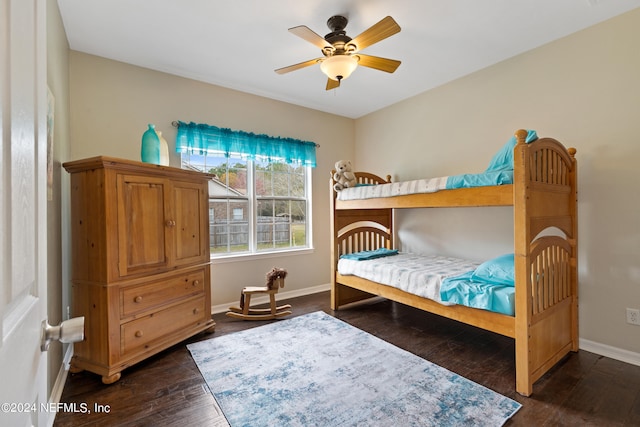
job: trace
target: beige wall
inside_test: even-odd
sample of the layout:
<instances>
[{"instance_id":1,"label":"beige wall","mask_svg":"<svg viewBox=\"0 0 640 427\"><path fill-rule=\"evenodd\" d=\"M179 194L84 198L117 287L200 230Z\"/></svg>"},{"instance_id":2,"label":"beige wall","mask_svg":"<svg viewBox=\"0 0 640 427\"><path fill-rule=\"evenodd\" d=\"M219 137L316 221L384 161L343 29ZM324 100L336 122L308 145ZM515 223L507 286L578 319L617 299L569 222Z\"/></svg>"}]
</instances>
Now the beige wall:
<instances>
[{"instance_id":1,"label":"beige wall","mask_svg":"<svg viewBox=\"0 0 640 427\"><path fill-rule=\"evenodd\" d=\"M138 160L140 155L140 140L149 123L155 124L169 143L171 151L175 150L176 129L171 126L173 120L192 121L241 130L313 141L321 145L317 152L317 166L313 171L312 203L314 247L313 253L293 256L273 256L244 260L214 262L212 270L212 304L216 305L237 302L242 286L263 284L265 273L274 266L286 268L289 273L284 291L293 291L313 286L326 285L330 281L329 258L329 183L330 170L337 159L353 157L354 124L353 120L247 94L78 52L71 51L70 58L72 144L70 160L102 155ZM179 158L172 152L171 164L179 167Z\"/></svg>"},{"instance_id":2,"label":"beige wall","mask_svg":"<svg viewBox=\"0 0 640 427\"><path fill-rule=\"evenodd\" d=\"M555 137L567 145L576 147L579 170L579 240L580 337L584 340L640 353L640 327L625 324L625 307L640 308L640 190L638 123L640 116L640 56L637 49L640 36L640 9L631 12L455 81L364 117L356 121L356 169L393 174L399 180L483 171L495 151L519 128L536 129L539 135ZM413 210L398 214L403 249L430 251L436 250L480 259L511 251L513 219L509 208Z\"/></svg>"},{"instance_id":3,"label":"beige wall","mask_svg":"<svg viewBox=\"0 0 640 427\"><path fill-rule=\"evenodd\" d=\"M69 81L68 58L69 48L56 0L47 0L47 84L55 99L54 111L53 166L53 179L52 198L47 205L47 215L48 273L47 277L48 295L47 312L49 324L56 325L66 318L66 308L68 304L69 290L68 274L69 270L68 220L69 180L60 164L68 159L70 147L69 134ZM51 343L48 353L48 382L50 392L53 387L62 365L64 347L57 341Z\"/></svg>"}]
</instances>

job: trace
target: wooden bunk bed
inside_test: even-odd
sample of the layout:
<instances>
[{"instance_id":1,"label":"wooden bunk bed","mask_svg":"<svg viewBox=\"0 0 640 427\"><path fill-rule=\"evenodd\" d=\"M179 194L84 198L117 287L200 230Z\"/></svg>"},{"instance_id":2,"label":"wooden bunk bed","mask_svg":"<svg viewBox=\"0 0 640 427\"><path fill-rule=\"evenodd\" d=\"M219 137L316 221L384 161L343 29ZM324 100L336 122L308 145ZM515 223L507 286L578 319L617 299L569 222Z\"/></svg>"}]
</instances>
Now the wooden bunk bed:
<instances>
[{"instance_id":1,"label":"wooden bunk bed","mask_svg":"<svg viewBox=\"0 0 640 427\"><path fill-rule=\"evenodd\" d=\"M333 190L333 178L331 184L332 286L331 299L332 309L337 310L342 306L375 296L379 296L506 336L515 339L516 391L523 396L531 396L534 383L569 352L578 350L577 222L577 166L574 148L567 149L554 138L541 138L526 144L527 130L518 130L515 134L517 141L514 151L513 184L446 190L430 193L355 200L339 200ZM337 270L338 259L344 254L394 247L393 209L436 207L481 207L485 206L513 206L514 222L515 316L459 305L446 305L385 285L350 275L341 275ZM385 179L370 173L357 172L356 176L360 184L379 184L391 182L389 175ZM543 233L551 227L555 227L563 233Z\"/></svg>"}]
</instances>

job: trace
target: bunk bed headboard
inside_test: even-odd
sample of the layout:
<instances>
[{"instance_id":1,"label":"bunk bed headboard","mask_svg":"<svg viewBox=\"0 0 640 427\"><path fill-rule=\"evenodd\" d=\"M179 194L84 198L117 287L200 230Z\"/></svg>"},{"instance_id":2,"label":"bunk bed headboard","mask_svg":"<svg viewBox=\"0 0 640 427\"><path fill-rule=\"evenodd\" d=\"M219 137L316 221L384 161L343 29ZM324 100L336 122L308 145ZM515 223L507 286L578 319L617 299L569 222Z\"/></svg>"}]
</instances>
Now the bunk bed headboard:
<instances>
[{"instance_id":1,"label":"bunk bed headboard","mask_svg":"<svg viewBox=\"0 0 640 427\"><path fill-rule=\"evenodd\" d=\"M339 256L343 254L367 250L373 250L381 248L390 248L393 244L393 209L387 208L361 210L357 209L349 210L335 210L334 206L337 195L333 188L334 183L333 176L336 171L332 171L330 183L331 199L331 209L333 216L331 223L335 247L331 249L334 253L336 263ZM371 185L382 184L391 182L391 178L388 174L385 179L373 174L365 172L355 172L357 184L362 185Z\"/></svg>"},{"instance_id":2,"label":"bunk bed headboard","mask_svg":"<svg viewBox=\"0 0 640 427\"><path fill-rule=\"evenodd\" d=\"M574 263L577 258L577 163L575 158L576 150L572 148L567 149L559 142L552 138L542 138L528 144L524 143L528 131L520 130L516 132L517 143L514 150L514 243L514 249L517 255L528 257L534 242L542 232L553 226L564 233L570 255Z\"/></svg>"},{"instance_id":3,"label":"bunk bed headboard","mask_svg":"<svg viewBox=\"0 0 640 427\"><path fill-rule=\"evenodd\" d=\"M517 143L514 152L514 202L515 210L522 206L527 208L527 219L530 220L531 233L533 237L546 228L553 225L559 228L568 236L574 239L577 189L577 163L575 158L576 150L572 148L567 149L559 142L552 138L541 138L528 144L525 143L526 131L520 130L516 133Z\"/></svg>"}]
</instances>

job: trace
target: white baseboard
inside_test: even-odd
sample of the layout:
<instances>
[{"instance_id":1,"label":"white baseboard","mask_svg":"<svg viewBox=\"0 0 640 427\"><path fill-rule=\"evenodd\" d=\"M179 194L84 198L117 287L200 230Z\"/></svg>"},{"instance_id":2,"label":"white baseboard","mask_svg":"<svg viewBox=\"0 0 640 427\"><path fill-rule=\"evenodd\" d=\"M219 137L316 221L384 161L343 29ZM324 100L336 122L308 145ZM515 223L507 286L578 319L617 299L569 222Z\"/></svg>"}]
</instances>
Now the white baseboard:
<instances>
[{"instance_id":1,"label":"white baseboard","mask_svg":"<svg viewBox=\"0 0 640 427\"><path fill-rule=\"evenodd\" d=\"M580 338L579 341L579 345L580 349L594 353L603 356L638 366L640 366L640 353L633 352L584 339Z\"/></svg>"},{"instance_id":2,"label":"white baseboard","mask_svg":"<svg viewBox=\"0 0 640 427\"><path fill-rule=\"evenodd\" d=\"M73 353L73 344L68 344L67 349L64 355L63 360L54 384L50 393L49 404L55 404L60 403L61 396L65 385L69 370L69 366ZM53 426L56 413L52 411L47 422L47 426L49 427Z\"/></svg>"},{"instance_id":3,"label":"white baseboard","mask_svg":"<svg viewBox=\"0 0 640 427\"><path fill-rule=\"evenodd\" d=\"M277 301L303 296L309 295L317 293L331 290L331 285L329 283L315 286L291 291L278 292ZM238 294L238 300L223 304L212 306L212 314L223 313L229 311L229 306L238 306L240 297ZM259 296L257 297L252 297L250 305L257 304L269 303L269 296Z\"/></svg>"}]
</instances>

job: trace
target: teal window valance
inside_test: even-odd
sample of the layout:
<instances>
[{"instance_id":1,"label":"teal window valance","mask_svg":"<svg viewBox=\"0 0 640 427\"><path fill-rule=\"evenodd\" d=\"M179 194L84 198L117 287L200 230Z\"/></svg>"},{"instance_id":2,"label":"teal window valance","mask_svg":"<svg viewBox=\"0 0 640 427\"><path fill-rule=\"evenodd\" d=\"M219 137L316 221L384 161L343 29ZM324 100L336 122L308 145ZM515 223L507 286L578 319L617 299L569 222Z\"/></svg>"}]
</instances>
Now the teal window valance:
<instances>
[{"instance_id":1,"label":"teal window valance","mask_svg":"<svg viewBox=\"0 0 640 427\"><path fill-rule=\"evenodd\" d=\"M248 132L228 129L204 124L188 123L178 121L178 128L176 140L176 152L203 155L217 153L222 153L227 157L237 157L271 161L282 161L286 163L314 167L316 166L316 143L289 138L276 137Z\"/></svg>"}]
</instances>

